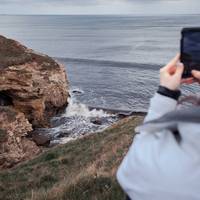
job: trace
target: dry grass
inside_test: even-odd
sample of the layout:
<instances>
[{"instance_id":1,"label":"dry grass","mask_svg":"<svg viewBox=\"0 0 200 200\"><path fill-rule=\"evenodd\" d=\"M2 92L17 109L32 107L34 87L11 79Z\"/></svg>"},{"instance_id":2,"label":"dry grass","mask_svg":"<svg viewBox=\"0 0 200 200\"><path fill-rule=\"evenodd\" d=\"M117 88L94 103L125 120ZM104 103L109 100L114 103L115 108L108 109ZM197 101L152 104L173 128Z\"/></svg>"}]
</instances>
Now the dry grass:
<instances>
[{"instance_id":1,"label":"dry grass","mask_svg":"<svg viewBox=\"0 0 200 200\"><path fill-rule=\"evenodd\" d=\"M0 173L0 199L9 200L19 200L23 199L32 200L41 200L45 199L50 200L113 200L122 200L124 195L117 182L115 177L116 171L122 159L126 153L132 141L134 134L134 128L143 120L143 116L137 116L124 119L101 133L94 134L58 147L53 148L44 153L40 156L30 161L20 165L14 169L5 171Z\"/></svg>"}]
</instances>

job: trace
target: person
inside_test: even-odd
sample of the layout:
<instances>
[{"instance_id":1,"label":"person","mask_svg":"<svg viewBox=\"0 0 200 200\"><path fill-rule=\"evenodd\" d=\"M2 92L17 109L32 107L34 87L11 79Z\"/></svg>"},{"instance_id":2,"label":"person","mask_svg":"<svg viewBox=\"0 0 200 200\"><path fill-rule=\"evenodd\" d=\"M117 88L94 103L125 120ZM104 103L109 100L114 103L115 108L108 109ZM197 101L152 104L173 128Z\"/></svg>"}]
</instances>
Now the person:
<instances>
[{"instance_id":1,"label":"person","mask_svg":"<svg viewBox=\"0 0 200 200\"><path fill-rule=\"evenodd\" d=\"M153 98L151 99L148 113L144 120L144 123L136 128L137 133L129 150L119 167L116 175L119 183L127 195L127 199L136 200L200 200L200 121L200 106L191 106L188 108L183 109L177 108L178 100L181 94L180 88L181 84L191 84L196 82L200 82L200 71L194 70L192 72L193 77L182 80L182 76L184 68L183 64L179 60L181 55L178 55L173 59L164 67L160 69L160 84L158 89Z\"/></svg>"}]
</instances>

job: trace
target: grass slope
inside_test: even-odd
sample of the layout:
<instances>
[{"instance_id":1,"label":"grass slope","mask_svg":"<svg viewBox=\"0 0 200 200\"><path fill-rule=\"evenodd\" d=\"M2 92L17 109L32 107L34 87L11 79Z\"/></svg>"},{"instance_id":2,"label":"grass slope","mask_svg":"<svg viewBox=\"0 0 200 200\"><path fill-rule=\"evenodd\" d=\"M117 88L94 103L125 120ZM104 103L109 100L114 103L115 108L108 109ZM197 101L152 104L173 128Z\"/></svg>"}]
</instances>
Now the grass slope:
<instances>
[{"instance_id":1,"label":"grass slope","mask_svg":"<svg viewBox=\"0 0 200 200\"><path fill-rule=\"evenodd\" d=\"M126 153L132 141L134 134L134 127L143 121L143 116L132 117L126 118L102 132L84 137L75 141L70 142L64 145L58 146L51 149L34 159L25 163L19 165L12 169L0 172L0 199L5 200L20 200L24 199L39 200L47 199L48 200L122 200L124 195L117 182L115 177L116 171L122 159Z\"/></svg>"}]
</instances>

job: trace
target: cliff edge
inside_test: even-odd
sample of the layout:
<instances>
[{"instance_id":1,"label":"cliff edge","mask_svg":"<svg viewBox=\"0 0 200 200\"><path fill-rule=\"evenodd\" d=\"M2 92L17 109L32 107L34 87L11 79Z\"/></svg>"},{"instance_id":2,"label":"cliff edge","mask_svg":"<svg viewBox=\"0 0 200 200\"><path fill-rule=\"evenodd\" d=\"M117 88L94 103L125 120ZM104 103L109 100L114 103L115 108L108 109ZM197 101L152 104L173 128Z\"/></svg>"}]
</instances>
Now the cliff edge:
<instances>
[{"instance_id":1,"label":"cliff edge","mask_svg":"<svg viewBox=\"0 0 200 200\"><path fill-rule=\"evenodd\" d=\"M37 127L48 127L50 118L64 109L68 104L67 100L69 95L69 86L65 70L63 66L55 61L47 55L40 54L24 46L17 41L0 36L0 169L3 165L5 167L11 166L15 163L25 159L29 156L38 153L39 149L32 141L26 138L27 133Z\"/></svg>"}]
</instances>

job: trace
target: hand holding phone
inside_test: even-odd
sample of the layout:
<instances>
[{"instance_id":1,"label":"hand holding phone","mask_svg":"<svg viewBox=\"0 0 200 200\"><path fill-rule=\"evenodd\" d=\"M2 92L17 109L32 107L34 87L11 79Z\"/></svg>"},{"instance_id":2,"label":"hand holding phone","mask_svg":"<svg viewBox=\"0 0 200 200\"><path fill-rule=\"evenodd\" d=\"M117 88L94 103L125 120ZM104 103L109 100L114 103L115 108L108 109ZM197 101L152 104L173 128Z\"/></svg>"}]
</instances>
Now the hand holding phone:
<instances>
[{"instance_id":1,"label":"hand holding phone","mask_svg":"<svg viewBox=\"0 0 200 200\"><path fill-rule=\"evenodd\" d=\"M180 86L183 72L184 68L182 64L181 64L179 60L180 56L178 53L169 63L162 68L160 70L160 85L165 87L171 90L178 90Z\"/></svg>"}]
</instances>

